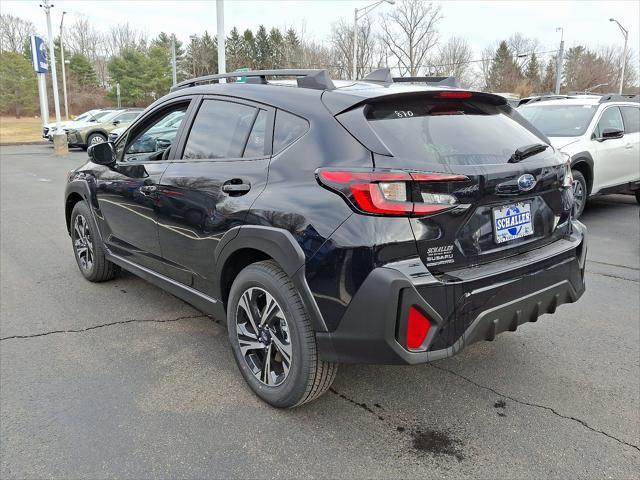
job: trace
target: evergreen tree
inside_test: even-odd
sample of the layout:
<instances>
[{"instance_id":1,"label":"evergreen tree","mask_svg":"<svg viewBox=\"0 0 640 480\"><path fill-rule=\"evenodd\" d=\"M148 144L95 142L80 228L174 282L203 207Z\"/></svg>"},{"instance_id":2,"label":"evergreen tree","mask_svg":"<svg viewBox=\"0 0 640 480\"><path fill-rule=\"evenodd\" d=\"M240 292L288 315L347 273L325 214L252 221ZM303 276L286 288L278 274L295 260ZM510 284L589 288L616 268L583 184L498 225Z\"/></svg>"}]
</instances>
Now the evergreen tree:
<instances>
[{"instance_id":1,"label":"evergreen tree","mask_svg":"<svg viewBox=\"0 0 640 480\"><path fill-rule=\"evenodd\" d=\"M235 26L231 31L225 42L226 56L226 60L229 71L234 71L245 66L242 63L242 56L243 40Z\"/></svg>"},{"instance_id":2,"label":"evergreen tree","mask_svg":"<svg viewBox=\"0 0 640 480\"><path fill-rule=\"evenodd\" d=\"M266 69L271 68L272 62L271 64L272 51L269 36L264 25L260 25L255 36L255 68L262 69Z\"/></svg>"},{"instance_id":3,"label":"evergreen tree","mask_svg":"<svg viewBox=\"0 0 640 480\"><path fill-rule=\"evenodd\" d=\"M256 42L253 33L250 29L246 29L243 34L242 51L242 63L247 67L251 69L255 69L256 59Z\"/></svg>"},{"instance_id":4,"label":"evergreen tree","mask_svg":"<svg viewBox=\"0 0 640 480\"><path fill-rule=\"evenodd\" d=\"M540 85L541 81L540 74L540 64L535 53L532 53L529 59L526 69L525 73L525 77L528 81L529 85L533 92L538 92Z\"/></svg>"},{"instance_id":5,"label":"evergreen tree","mask_svg":"<svg viewBox=\"0 0 640 480\"><path fill-rule=\"evenodd\" d=\"M284 45L285 65L288 67L296 67L296 59L298 55L300 48L300 41L294 29L293 28L289 28L286 33L284 41Z\"/></svg>"},{"instance_id":6,"label":"evergreen tree","mask_svg":"<svg viewBox=\"0 0 640 480\"><path fill-rule=\"evenodd\" d=\"M98 83L96 73L91 63L85 56L80 53L76 53L68 57L69 63L68 67L69 85L73 85L75 87L97 87Z\"/></svg>"},{"instance_id":7,"label":"evergreen tree","mask_svg":"<svg viewBox=\"0 0 640 480\"><path fill-rule=\"evenodd\" d=\"M285 48L284 39L281 33L278 28L273 27L269 34L269 41L271 45L271 61L273 68L285 68Z\"/></svg>"},{"instance_id":8,"label":"evergreen tree","mask_svg":"<svg viewBox=\"0 0 640 480\"><path fill-rule=\"evenodd\" d=\"M4 52L0 54L0 77L2 80L0 83L0 111L5 112L11 112L17 118L24 114L32 113L36 110L38 98L36 76L32 69L31 62L18 53L14 52Z\"/></svg>"},{"instance_id":9,"label":"evergreen tree","mask_svg":"<svg viewBox=\"0 0 640 480\"><path fill-rule=\"evenodd\" d=\"M550 93L554 92L555 87L556 75L556 58L554 57L548 60L545 70L541 83L540 88L540 93Z\"/></svg>"},{"instance_id":10,"label":"evergreen tree","mask_svg":"<svg viewBox=\"0 0 640 480\"><path fill-rule=\"evenodd\" d=\"M509 92L514 91L516 87L522 78L522 75L518 66L513 57L512 53L508 47L506 41L501 41L493 59L489 72L488 83L489 89L495 92Z\"/></svg>"}]
</instances>

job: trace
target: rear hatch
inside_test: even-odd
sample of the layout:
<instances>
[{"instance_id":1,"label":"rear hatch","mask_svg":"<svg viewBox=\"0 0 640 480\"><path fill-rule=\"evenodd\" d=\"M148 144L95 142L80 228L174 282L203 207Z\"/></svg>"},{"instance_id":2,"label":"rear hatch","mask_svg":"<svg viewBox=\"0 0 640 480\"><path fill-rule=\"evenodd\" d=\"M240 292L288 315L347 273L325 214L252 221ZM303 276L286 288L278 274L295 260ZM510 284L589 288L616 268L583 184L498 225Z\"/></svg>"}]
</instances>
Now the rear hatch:
<instances>
[{"instance_id":1,"label":"rear hatch","mask_svg":"<svg viewBox=\"0 0 640 480\"><path fill-rule=\"evenodd\" d=\"M407 193L416 206L410 218L420 256L429 269L436 274L444 274L465 267L493 261L537 248L561 238L570 226L568 220L572 205L570 169L563 157L547 144L548 140L505 103L504 99L493 95L460 91L427 91L420 94L374 98L336 116L343 125L373 152L374 170L411 171L412 182L407 182ZM448 208L421 215L433 203L449 203ZM432 176L423 173L446 174ZM391 191L385 183L385 191Z\"/></svg>"}]
</instances>

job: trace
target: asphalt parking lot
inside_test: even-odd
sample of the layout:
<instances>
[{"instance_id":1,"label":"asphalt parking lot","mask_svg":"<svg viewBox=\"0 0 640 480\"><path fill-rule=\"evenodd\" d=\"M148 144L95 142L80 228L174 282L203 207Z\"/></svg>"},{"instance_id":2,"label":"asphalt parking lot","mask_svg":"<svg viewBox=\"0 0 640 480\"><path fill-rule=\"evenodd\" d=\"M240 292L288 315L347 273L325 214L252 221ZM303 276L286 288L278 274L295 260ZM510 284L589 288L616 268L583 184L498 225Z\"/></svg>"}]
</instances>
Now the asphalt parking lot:
<instances>
[{"instance_id":1,"label":"asphalt parking lot","mask_svg":"<svg viewBox=\"0 0 640 480\"><path fill-rule=\"evenodd\" d=\"M456 357L428 365L408 367L342 365L332 391L314 403L289 411L277 411L258 400L246 387L234 363L222 319L209 319L182 301L127 273L106 284L90 284L78 273L64 224L63 194L66 171L82 163L87 154L78 150L65 158L55 158L49 145L0 148L1 212L0 477L5 478L295 477L416 478L541 478L637 478L640 467L640 211L633 197L611 196L592 201L582 219L590 230L587 291L581 300L492 341L475 344Z\"/></svg>"}]
</instances>

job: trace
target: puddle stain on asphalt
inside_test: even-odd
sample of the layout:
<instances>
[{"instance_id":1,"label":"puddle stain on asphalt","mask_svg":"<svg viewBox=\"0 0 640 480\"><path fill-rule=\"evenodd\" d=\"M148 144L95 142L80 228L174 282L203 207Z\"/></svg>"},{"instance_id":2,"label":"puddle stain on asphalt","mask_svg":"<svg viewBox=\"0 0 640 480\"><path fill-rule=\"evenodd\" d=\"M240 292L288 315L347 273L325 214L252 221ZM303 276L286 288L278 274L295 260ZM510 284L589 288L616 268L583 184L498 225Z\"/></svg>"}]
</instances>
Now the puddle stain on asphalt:
<instances>
[{"instance_id":1,"label":"puddle stain on asphalt","mask_svg":"<svg viewBox=\"0 0 640 480\"><path fill-rule=\"evenodd\" d=\"M451 436L448 432L430 429L423 430L417 429L412 433L413 441L413 446L416 450L429 453L435 456L451 456L455 458L460 462L465 458L461 450L464 442Z\"/></svg>"},{"instance_id":2,"label":"puddle stain on asphalt","mask_svg":"<svg viewBox=\"0 0 640 480\"><path fill-rule=\"evenodd\" d=\"M495 402L493 406L497 409L506 409L506 402L503 400L499 400ZM506 417L506 414L503 412L497 411L499 412L496 412L498 416L502 417Z\"/></svg>"},{"instance_id":3,"label":"puddle stain on asphalt","mask_svg":"<svg viewBox=\"0 0 640 480\"><path fill-rule=\"evenodd\" d=\"M454 437L447 431L431 429L431 428L416 427L408 432L411 436L412 440L412 447L416 453L427 453L433 456L442 457L448 456L454 458L459 462L463 461L465 457L462 451L465 443L461 440ZM365 402L358 402L335 390L334 388L329 388L330 392L372 414L385 423L391 426L395 426L396 431L400 433L407 433L407 427L400 425L393 425L383 417L370 408ZM379 404L375 402L374 407L380 410L386 410ZM410 422L403 421L405 424Z\"/></svg>"}]
</instances>

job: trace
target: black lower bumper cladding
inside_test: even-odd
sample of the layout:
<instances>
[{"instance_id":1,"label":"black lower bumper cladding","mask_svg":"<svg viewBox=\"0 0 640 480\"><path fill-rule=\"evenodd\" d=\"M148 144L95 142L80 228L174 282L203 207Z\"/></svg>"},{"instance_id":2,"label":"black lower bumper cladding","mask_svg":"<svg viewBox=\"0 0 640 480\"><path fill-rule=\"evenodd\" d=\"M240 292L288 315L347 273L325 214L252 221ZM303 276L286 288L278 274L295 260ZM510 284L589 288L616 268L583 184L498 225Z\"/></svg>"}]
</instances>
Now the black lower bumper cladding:
<instances>
[{"instance_id":1,"label":"black lower bumper cladding","mask_svg":"<svg viewBox=\"0 0 640 480\"><path fill-rule=\"evenodd\" d=\"M372 271L354 297L335 332L317 332L320 354L324 360L346 363L413 364L442 359L456 354L466 346L481 340L492 340L500 333L515 330L524 323L537 321L541 315L555 312L559 305L575 302L584 292L584 267L586 259L586 228L576 221L573 235L553 244L504 261L466 270L458 276L449 273L446 278L439 279L429 275L421 275L418 280L400 269L385 266ZM432 325L422 351L410 351L402 345L405 337L407 313L411 306L419 307L431 321Z\"/></svg>"}]
</instances>

